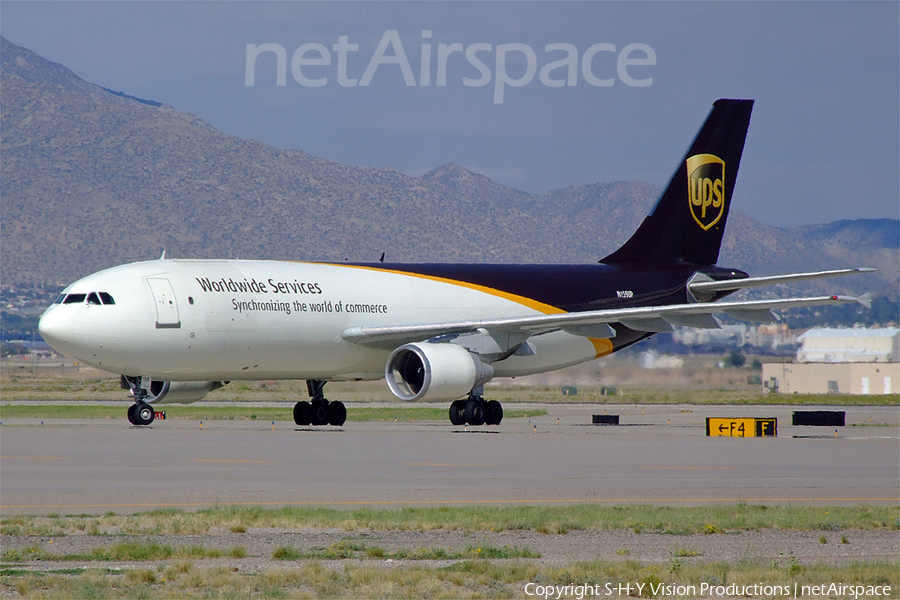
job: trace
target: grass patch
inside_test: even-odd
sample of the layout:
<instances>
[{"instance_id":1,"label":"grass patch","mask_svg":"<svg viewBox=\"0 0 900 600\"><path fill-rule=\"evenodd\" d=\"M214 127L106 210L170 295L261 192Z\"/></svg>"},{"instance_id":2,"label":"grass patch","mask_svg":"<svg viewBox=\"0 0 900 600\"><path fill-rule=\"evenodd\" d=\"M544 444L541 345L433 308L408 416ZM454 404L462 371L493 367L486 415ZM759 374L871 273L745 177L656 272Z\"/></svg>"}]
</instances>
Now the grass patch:
<instances>
[{"instance_id":1,"label":"grass patch","mask_svg":"<svg viewBox=\"0 0 900 600\"><path fill-rule=\"evenodd\" d=\"M501 548L486 546L479 547L469 546L462 550L453 550L441 548L419 548L399 549L393 552L389 552L380 547L341 541L324 548L317 547L305 552L288 547L280 547L273 552L272 558L276 560L297 561L315 559L321 560L352 559L430 560L502 559L525 558L540 558L541 554L526 548L511 547L507 545Z\"/></svg>"},{"instance_id":2,"label":"grass patch","mask_svg":"<svg viewBox=\"0 0 900 600\"><path fill-rule=\"evenodd\" d=\"M371 563L345 564L332 570L314 559L289 568L280 567L253 573L234 572L224 567L198 567L188 563L167 566L162 572L138 568L112 572L89 570L79 574L11 574L4 576L3 587L27 596L74 598L165 598L182 597L223 598L363 598L378 597L401 598L506 598L525 597L525 585L535 581L543 585L566 586L575 582L603 587L607 583L630 582L688 586L701 584L749 586L760 585L812 586L827 582L845 582L865 586L890 585L890 594L881 598L900 598L900 562L844 565L813 564L791 571L783 565L742 562L736 563L682 564L673 572L664 566L627 561L617 562L575 562L557 566L542 566L515 561L461 560L447 567L437 568L424 563L383 568Z\"/></svg>"},{"instance_id":3,"label":"grass patch","mask_svg":"<svg viewBox=\"0 0 900 600\"><path fill-rule=\"evenodd\" d=\"M32 545L25 548L17 549L11 549L5 550L2 554L2 560L5 562L11 562L15 563L22 562L47 560L54 555L47 552L41 547L36 545Z\"/></svg>"},{"instance_id":4,"label":"grass patch","mask_svg":"<svg viewBox=\"0 0 900 600\"><path fill-rule=\"evenodd\" d=\"M272 556L273 560L285 560L294 561L302 559L305 556L301 552L290 547L282 546L273 551Z\"/></svg>"},{"instance_id":5,"label":"grass patch","mask_svg":"<svg viewBox=\"0 0 900 600\"><path fill-rule=\"evenodd\" d=\"M255 572L235 572L230 567L196 565L189 561L175 560L160 568L139 567L110 570L24 572L6 568L0 581L3 591L30 597L79 598L373 598L525 598L525 584L536 582L544 585L563 586L575 583L602 586L606 583L648 583L699 587L701 581L710 585L765 586L812 586L831 581L866 586L890 586L889 600L900 598L900 562L858 563L840 566L825 564L798 564L796 560L756 561L750 560L697 564L675 559L668 565L647 564L629 560L614 562L571 562L560 565L544 566L522 561L495 561L463 558L446 567L437 567L421 562L385 568L375 561L345 563L332 569L315 559Z\"/></svg>"},{"instance_id":6,"label":"grass patch","mask_svg":"<svg viewBox=\"0 0 900 600\"><path fill-rule=\"evenodd\" d=\"M228 531L236 528L338 528L346 531L367 530L434 530L493 531L528 530L554 535L574 530L630 530L637 533L692 534L712 534L770 529L804 531L871 530L900 531L900 506L833 507L754 505L739 502L731 504L691 507L663 507L651 505L606 506L595 504L582 504L563 506L509 506L419 507L399 509L365 509L343 510L320 507L263 508L259 507L221 507L188 512L177 509L158 510L128 515L107 514L100 516L75 515L62 517L16 515L0 518L0 531L8 536L64 535L77 532L104 534L198 534L213 530Z\"/></svg>"},{"instance_id":7,"label":"grass patch","mask_svg":"<svg viewBox=\"0 0 900 600\"><path fill-rule=\"evenodd\" d=\"M125 542L102 548L96 548L87 554L54 554L39 546L31 546L19 550L11 549L4 552L1 558L5 561L15 563L35 561L100 561L104 562L117 561L155 561L179 558L184 559L198 559L219 558L226 554L220 550L205 548L201 546L187 546L175 548L154 543L144 544ZM229 556L240 558L246 555L246 549L239 547L228 551Z\"/></svg>"}]
</instances>

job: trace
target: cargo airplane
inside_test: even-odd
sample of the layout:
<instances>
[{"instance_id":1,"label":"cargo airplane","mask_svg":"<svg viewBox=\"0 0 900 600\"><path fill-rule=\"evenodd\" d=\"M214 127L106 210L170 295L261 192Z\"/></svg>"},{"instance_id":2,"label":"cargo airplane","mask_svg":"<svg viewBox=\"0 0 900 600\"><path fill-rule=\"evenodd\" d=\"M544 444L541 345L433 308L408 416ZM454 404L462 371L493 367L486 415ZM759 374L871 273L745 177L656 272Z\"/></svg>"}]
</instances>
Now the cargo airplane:
<instances>
[{"instance_id":1,"label":"cargo airplane","mask_svg":"<svg viewBox=\"0 0 900 600\"><path fill-rule=\"evenodd\" d=\"M716 266L753 104L752 100L718 100L649 215L624 245L595 264L385 264L162 259L118 266L85 277L68 286L42 316L38 331L53 348L93 367L118 374L134 400L127 413L130 423L148 426L154 419L153 404L194 402L233 380L306 379L310 398L295 404L292 415L297 425L343 425L347 412L342 402L325 399L325 382L386 379L390 392L403 401L450 401L449 418L454 425L499 424L504 414L500 402L483 399L483 386L494 378L543 373L605 356L674 326L719 328L718 313L749 321L775 321L773 310L869 301L840 295L749 301L719 301L731 293L748 287L849 274L870 269L852 269L754 278L735 268Z\"/></svg>"}]
</instances>

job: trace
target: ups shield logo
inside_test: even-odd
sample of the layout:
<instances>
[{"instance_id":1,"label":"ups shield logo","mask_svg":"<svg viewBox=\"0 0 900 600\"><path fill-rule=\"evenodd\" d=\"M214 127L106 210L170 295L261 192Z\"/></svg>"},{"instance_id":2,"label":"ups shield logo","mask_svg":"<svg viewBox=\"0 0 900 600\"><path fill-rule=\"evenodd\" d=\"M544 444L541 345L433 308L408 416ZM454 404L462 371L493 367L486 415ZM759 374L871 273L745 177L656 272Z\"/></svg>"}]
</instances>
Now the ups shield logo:
<instances>
[{"instance_id":1,"label":"ups shield logo","mask_svg":"<svg viewBox=\"0 0 900 600\"><path fill-rule=\"evenodd\" d=\"M711 154L699 154L687 158L686 163L688 182L688 192L689 208L694 219L703 230L709 230L719 221L724 213L725 203L725 164L723 160Z\"/></svg>"}]
</instances>

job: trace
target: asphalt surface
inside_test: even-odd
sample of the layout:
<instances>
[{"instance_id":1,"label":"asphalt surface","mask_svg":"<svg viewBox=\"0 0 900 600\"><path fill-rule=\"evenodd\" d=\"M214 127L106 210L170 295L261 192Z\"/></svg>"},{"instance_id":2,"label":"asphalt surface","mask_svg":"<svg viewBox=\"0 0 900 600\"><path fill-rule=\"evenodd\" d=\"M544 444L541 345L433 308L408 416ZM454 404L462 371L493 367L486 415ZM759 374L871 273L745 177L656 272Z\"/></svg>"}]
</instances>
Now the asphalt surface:
<instances>
[{"instance_id":1,"label":"asphalt surface","mask_svg":"<svg viewBox=\"0 0 900 600\"><path fill-rule=\"evenodd\" d=\"M298 427L287 421L182 421L157 421L148 427L135 427L122 420L4 420L0 426L0 513L8 514L130 513L166 507L196 509L219 505L319 505L337 507L395 507L429 505L652 502L667 506L735 502L824 505L897 504L900 499L900 411L895 407L847 407L847 428L791 427L791 411L816 407L747 407L546 405L547 416L507 419L498 427L456 427L448 423L347 423L342 427ZM777 417L779 434L774 438L707 438L705 417L753 417ZM620 414L619 426L591 426L591 414ZM515 404L506 408L533 410L538 407Z\"/></svg>"}]
</instances>

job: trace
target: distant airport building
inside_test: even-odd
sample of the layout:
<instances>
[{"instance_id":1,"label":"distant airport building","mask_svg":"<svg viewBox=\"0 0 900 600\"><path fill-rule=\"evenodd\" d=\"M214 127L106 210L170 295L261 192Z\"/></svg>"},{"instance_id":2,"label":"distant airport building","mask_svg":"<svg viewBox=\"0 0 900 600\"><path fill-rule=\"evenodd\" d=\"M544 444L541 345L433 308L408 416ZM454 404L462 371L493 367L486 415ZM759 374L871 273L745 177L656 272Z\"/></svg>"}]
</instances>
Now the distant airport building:
<instances>
[{"instance_id":1,"label":"distant airport building","mask_svg":"<svg viewBox=\"0 0 900 600\"><path fill-rule=\"evenodd\" d=\"M883 329L811 329L798 338L802 345L797 355L797 361L803 363L873 363L900 362L900 328L885 328Z\"/></svg>"},{"instance_id":2,"label":"distant airport building","mask_svg":"<svg viewBox=\"0 0 900 600\"><path fill-rule=\"evenodd\" d=\"M791 363L773 363L763 364L763 385L768 392L797 393L891 394L900 392L900 328L881 329L813 329L800 336L797 340L802 344L795 361Z\"/></svg>"},{"instance_id":3,"label":"distant airport building","mask_svg":"<svg viewBox=\"0 0 900 600\"><path fill-rule=\"evenodd\" d=\"M788 326L784 323L755 325L742 323L734 325L724 324L721 329L700 329L685 327L676 327L673 333L673 340L688 346L695 346L709 344L729 344L741 347L748 346L759 348L777 349L782 346L795 344L797 341Z\"/></svg>"}]
</instances>

